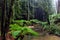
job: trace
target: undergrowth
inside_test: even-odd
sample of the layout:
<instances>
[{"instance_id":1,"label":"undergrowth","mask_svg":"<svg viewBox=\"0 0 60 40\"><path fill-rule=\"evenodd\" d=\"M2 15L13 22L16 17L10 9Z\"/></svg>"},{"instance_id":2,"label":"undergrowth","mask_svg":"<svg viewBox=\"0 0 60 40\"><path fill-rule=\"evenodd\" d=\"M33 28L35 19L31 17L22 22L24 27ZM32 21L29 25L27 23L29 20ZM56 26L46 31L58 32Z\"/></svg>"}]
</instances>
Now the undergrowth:
<instances>
[{"instance_id":1,"label":"undergrowth","mask_svg":"<svg viewBox=\"0 0 60 40\"><path fill-rule=\"evenodd\" d=\"M20 38L20 40L24 40L22 39L26 36L25 35L38 36L39 34L27 26L32 23L30 21L22 20L15 20L15 22L14 20L12 24L10 24L10 32L9 32L15 39L16 40Z\"/></svg>"},{"instance_id":2,"label":"undergrowth","mask_svg":"<svg viewBox=\"0 0 60 40\"><path fill-rule=\"evenodd\" d=\"M60 14L55 14L57 15L50 15L50 25L44 25L43 29L44 27L44 31L45 30L49 33L51 34L60 35L60 24L58 19L60 19ZM57 24L54 23L57 22Z\"/></svg>"}]
</instances>

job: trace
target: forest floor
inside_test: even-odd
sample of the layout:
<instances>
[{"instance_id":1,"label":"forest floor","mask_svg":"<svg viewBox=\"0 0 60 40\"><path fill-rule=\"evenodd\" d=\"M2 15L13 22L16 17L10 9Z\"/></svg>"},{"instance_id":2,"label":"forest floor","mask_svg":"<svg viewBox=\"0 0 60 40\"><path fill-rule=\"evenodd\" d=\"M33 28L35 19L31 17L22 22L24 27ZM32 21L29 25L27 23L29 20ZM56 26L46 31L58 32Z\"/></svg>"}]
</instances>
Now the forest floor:
<instances>
[{"instance_id":1,"label":"forest floor","mask_svg":"<svg viewBox=\"0 0 60 40\"><path fill-rule=\"evenodd\" d=\"M60 37L52 34L50 34L43 32L39 32L40 35L37 37L33 37L30 39L31 38L27 39L29 37L25 37L24 40L60 40ZM0 40L2 40L1 37L0 35ZM40 29L39 28L39 30L40 30Z\"/></svg>"},{"instance_id":2,"label":"forest floor","mask_svg":"<svg viewBox=\"0 0 60 40\"><path fill-rule=\"evenodd\" d=\"M59 37L55 35L48 35L50 34L42 36L39 35L38 37L34 37L31 39L28 40L60 40L60 37ZM27 38L24 38L24 40L27 40ZM0 40L2 40L1 37L0 35Z\"/></svg>"},{"instance_id":3,"label":"forest floor","mask_svg":"<svg viewBox=\"0 0 60 40\"><path fill-rule=\"evenodd\" d=\"M23 39L26 40L60 40L60 37L53 34L50 34L46 33L45 35L41 35L42 33L37 37L31 37L29 38L28 36Z\"/></svg>"},{"instance_id":4,"label":"forest floor","mask_svg":"<svg viewBox=\"0 0 60 40\"><path fill-rule=\"evenodd\" d=\"M60 40L60 37L53 35L44 35L46 36L35 37L37 38L32 38L32 40Z\"/></svg>"},{"instance_id":5,"label":"forest floor","mask_svg":"<svg viewBox=\"0 0 60 40\"><path fill-rule=\"evenodd\" d=\"M2 40L1 36L0 35L0 40Z\"/></svg>"},{"instance_id":6,"label":"forest floor","mask_svg":"<svg viewBox=\"0 0 60 40\"><path fill-rule=\"evenodd\" d=\"M40 29L38 28L39 30L38 31L39 32L39 36L38 37L33 37L30 40L60 40L60 36L54 35L54 34L49 34L43 31L42 32L39 31ZM26 38L24 39L25 40ZM59 25L60 26L60 25ZM60 27L59 28L60 28ZM28 40L29 40L29 39Z\"/></svg>"}]
</instances>

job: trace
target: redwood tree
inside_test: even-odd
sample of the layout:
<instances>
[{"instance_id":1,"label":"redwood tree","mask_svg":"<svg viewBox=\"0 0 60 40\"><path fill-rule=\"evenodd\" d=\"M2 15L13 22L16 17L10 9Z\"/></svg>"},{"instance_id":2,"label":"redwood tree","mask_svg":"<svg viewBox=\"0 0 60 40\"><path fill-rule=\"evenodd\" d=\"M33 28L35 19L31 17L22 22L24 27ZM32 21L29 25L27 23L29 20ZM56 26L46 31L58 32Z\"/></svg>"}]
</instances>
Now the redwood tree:
<instances>
[{"instance_id":1,"label":"redwood tree","mask_svg":"<svg viewBox=\"0 0 60 40\"><path fill-rule=\"evenodd\" d=\"M2 36L2 40L6 40L5 36L6 34L9 31L10 20L12 15L12 5L13 5L13 2L14 0L3 0L3 2L2 2L2 20L1 20L1 34L2 34L1 36ZM9 2L8 2L9 1ZM8 4L9 3L9 4Z\"/></svg>"}]
</instances>

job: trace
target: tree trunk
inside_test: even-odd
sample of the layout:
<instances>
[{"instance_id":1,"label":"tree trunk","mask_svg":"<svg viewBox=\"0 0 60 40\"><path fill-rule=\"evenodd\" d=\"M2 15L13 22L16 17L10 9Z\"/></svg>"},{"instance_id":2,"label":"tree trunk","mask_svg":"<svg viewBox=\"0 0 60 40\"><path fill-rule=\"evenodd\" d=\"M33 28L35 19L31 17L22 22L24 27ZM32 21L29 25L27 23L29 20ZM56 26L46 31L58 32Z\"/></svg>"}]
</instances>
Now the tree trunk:
<instances>
[{"instance_id":1,"label":"tree trunk","mask_svg":"<svg viewBox=\"0 0 60 40\"><path fill-rule=\"evenodd\" d=\"M2 14L1 25L1 32L2 40L6 40L5 37L5 0L3 0L1 8L2 8Z\"/></svg>"},{"instance_id":2,"label":"tree trunk","mask_svg":"<svg viewBox=\"0 0 60 40\"><path fill-rule=\"evenodd\" d=\"M10 0L10 2L11 2L9 7L8 8L7 0L4 0L2 4L2 14L1 27L1 32L2 40L6 40L5 36L6 34L9 30L10 21L12 14L12 9L13 1L15 0Z\"/></svg>"},{"instance_id":3,"label":"tree trunk","mask_svg":"<svg viewBox=\"0 0 60 40\"><path fill-rule=\"evenodd\" d=\"M12 7L14 0L10 0L10 4L8 8L8 2L6 0L6 19L5 23L6 31L5 29L6 33L10 30L9 29L10 21L13 14L12 13Z\"/></svg>"}]
</instances>

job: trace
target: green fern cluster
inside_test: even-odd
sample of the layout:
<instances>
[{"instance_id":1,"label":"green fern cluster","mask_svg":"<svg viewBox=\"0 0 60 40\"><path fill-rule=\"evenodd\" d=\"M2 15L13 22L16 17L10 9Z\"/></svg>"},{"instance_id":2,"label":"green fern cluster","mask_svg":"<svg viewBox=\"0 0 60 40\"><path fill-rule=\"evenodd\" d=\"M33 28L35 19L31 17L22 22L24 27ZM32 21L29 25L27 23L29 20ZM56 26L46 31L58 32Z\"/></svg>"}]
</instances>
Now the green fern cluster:
<instances>
[{"instance_id":1,"label":"green fern cluster","mask_svg":"<svg viewBox=\"0 0 60 40\"><path fill-rule=\"evenodd\" d=\"M16 20L15 22L18 22L16 23L12 24L10 24L10 32L15 39L18 35L27 35L38 36L39 34L27 26L27 25L21 26L21 25L17 24L17 23L21 22L19 23L22 23L22 25L23 25L23 21L24 23L25 21L26 20L22 20L20 21Z\"/></svg>"},{"instance_id":2,"label":"green fern cluster","mask_svg":"<svg viewBox=\"0 0 60 40\"><path fill-rule=\"evenodd\" d=\"M36 19L31 19L33 20L14 20L13 22L18 24L22 26L24 25L27 26L34 24L41 24L42 25L47 24L47 22L43 22Z\"/></svg>"},{"instance_id":3,"label":"green fern cluster","mask_svg":"<svg viewBox=\"0 0 60 40\"><path fill-rule=\"evenodd\" d=\"M60 19L60 14L52 14L54 15L49 15L50 22L54 23L54 21L57 21L55 20Z\"/></svg>"},{"instance_id":4,"label":"green fern cluster","mask_svg":"<svg viewBox=\"0 0 60 40\"><path fill-rule=\"evenodd\" d=\"M44 30L48 31L48 32L53 34L60 35L60 25L58 24L53 23L58 19L60 19L60 14L52 14L54 15L50 15L50 25L44 25L43 29L44 27Z\"/></svg>"}]
</instances>

